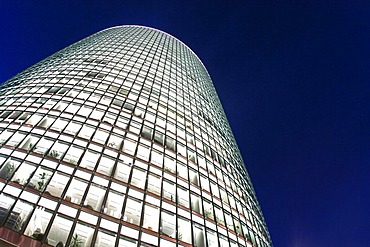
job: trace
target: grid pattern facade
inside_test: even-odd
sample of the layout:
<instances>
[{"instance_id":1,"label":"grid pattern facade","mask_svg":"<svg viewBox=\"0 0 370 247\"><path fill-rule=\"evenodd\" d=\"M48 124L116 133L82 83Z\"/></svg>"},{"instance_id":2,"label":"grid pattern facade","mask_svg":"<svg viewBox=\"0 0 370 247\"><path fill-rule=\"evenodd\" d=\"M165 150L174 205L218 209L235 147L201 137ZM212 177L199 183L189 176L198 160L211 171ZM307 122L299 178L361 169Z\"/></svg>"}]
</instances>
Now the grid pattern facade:
<instances>
[{"instance_id":1,"label":"grid pattern facade","mask_svg":"<svg viewBox=\"0 0 370 247\"><path fill-rule=\"evenodd\" d=\"M46 245L72 246L77 242L84 246L272 246L271 240L252 186L216 92L205 68L195 54L181 42L168 34L150 28L135 26L122 26L104 30L73 44L38 63L4 83L0 89L0 238L15 242L8 233L18 234L23 242L37 241Z\"/></svg>"}]
</instances>

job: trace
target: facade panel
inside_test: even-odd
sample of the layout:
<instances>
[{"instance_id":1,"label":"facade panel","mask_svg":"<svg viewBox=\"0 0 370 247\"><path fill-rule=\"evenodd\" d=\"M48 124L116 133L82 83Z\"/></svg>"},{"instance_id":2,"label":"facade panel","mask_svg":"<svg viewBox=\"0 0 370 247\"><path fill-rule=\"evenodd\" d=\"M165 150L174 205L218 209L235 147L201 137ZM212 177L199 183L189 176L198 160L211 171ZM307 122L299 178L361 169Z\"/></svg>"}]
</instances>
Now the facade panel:
<instances>
[{"instance_id":1,"label":"facade panel","mask_svg":"<svg viewBox=\"0 0 370 247\"><path fill-rule=\"evenodd\" d=\"M136 26L122 26L104 30L88 37L54 54L5 82L0 89L0 239L21 246L135 246L272 246L270 237L248 175L214 87L204 66L195 54L179 40L165 33L151 28Z\"/></svg>"}]
</instances>

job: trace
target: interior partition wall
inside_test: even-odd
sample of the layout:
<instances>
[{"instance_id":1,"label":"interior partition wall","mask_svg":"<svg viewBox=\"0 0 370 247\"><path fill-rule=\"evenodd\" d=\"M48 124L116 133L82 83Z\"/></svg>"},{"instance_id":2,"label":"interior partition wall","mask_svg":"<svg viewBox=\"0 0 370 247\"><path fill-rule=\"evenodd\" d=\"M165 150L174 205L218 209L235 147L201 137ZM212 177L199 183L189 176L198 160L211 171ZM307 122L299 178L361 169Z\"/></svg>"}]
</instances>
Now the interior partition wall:
<instances>
[{"instance_id":1,"label":"interior partition wall","mask_svg":"<svg viewBox=\"0 0 370 247\"><path fill-rule=\"evenodd\" d=\"M93 246L103 247L120 246L272 246L271 240L251 183L232 133L209 75L198 57L183 43L170 35L151 28L136 26L121 26L104 30L75 43L43 60L0 85L0 240L20 246Z\"/></svg>"}]
</instances>

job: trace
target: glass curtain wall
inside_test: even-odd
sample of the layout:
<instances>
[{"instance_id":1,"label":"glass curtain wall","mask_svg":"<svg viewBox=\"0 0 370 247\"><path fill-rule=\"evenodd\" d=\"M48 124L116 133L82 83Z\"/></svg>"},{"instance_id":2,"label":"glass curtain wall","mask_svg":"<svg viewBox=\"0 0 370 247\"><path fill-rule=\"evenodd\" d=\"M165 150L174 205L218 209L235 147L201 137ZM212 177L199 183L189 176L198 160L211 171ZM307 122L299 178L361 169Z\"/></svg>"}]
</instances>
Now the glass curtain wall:
<instances>
[{"instance_id":1,"label":"glass curtain wall","mask_svg":"<svg viewBox=\"0 0 370 247\"><path fill-rule=\"evenodd\" d=\"M0 86L0 239L22 246L92 246L100 247L124 246L272 246L271 240L252 186L221 105L207 71L196 55L179 40L163 32L150 28L135 26L122 26L104 30L82 40L56 53L17 75Z\"/></svg>"}]
</instances>

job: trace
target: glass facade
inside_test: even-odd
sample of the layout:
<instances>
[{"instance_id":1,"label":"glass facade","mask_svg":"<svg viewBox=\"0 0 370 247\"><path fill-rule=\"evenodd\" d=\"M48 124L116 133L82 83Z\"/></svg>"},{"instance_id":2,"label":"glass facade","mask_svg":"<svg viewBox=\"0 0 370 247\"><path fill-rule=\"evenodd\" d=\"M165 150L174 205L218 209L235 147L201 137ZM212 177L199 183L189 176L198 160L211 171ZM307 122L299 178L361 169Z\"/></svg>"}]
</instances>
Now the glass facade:
<instances>
[{"instance_id":1,"label":"glass facade","mask_svg":"<svg viewBox=\"0 0 370 247\"><path fill-rule=\"evenodd\" d=\"M136 26L122 26L107 29L86 38L52 55L0 85L0 241L12 243L17 246L94 246L99 247L124 246L273 246L250 180L219 100L207 71L196 55L180 41L165 33L151 28Z\"/></svg>"}]
</instances>

